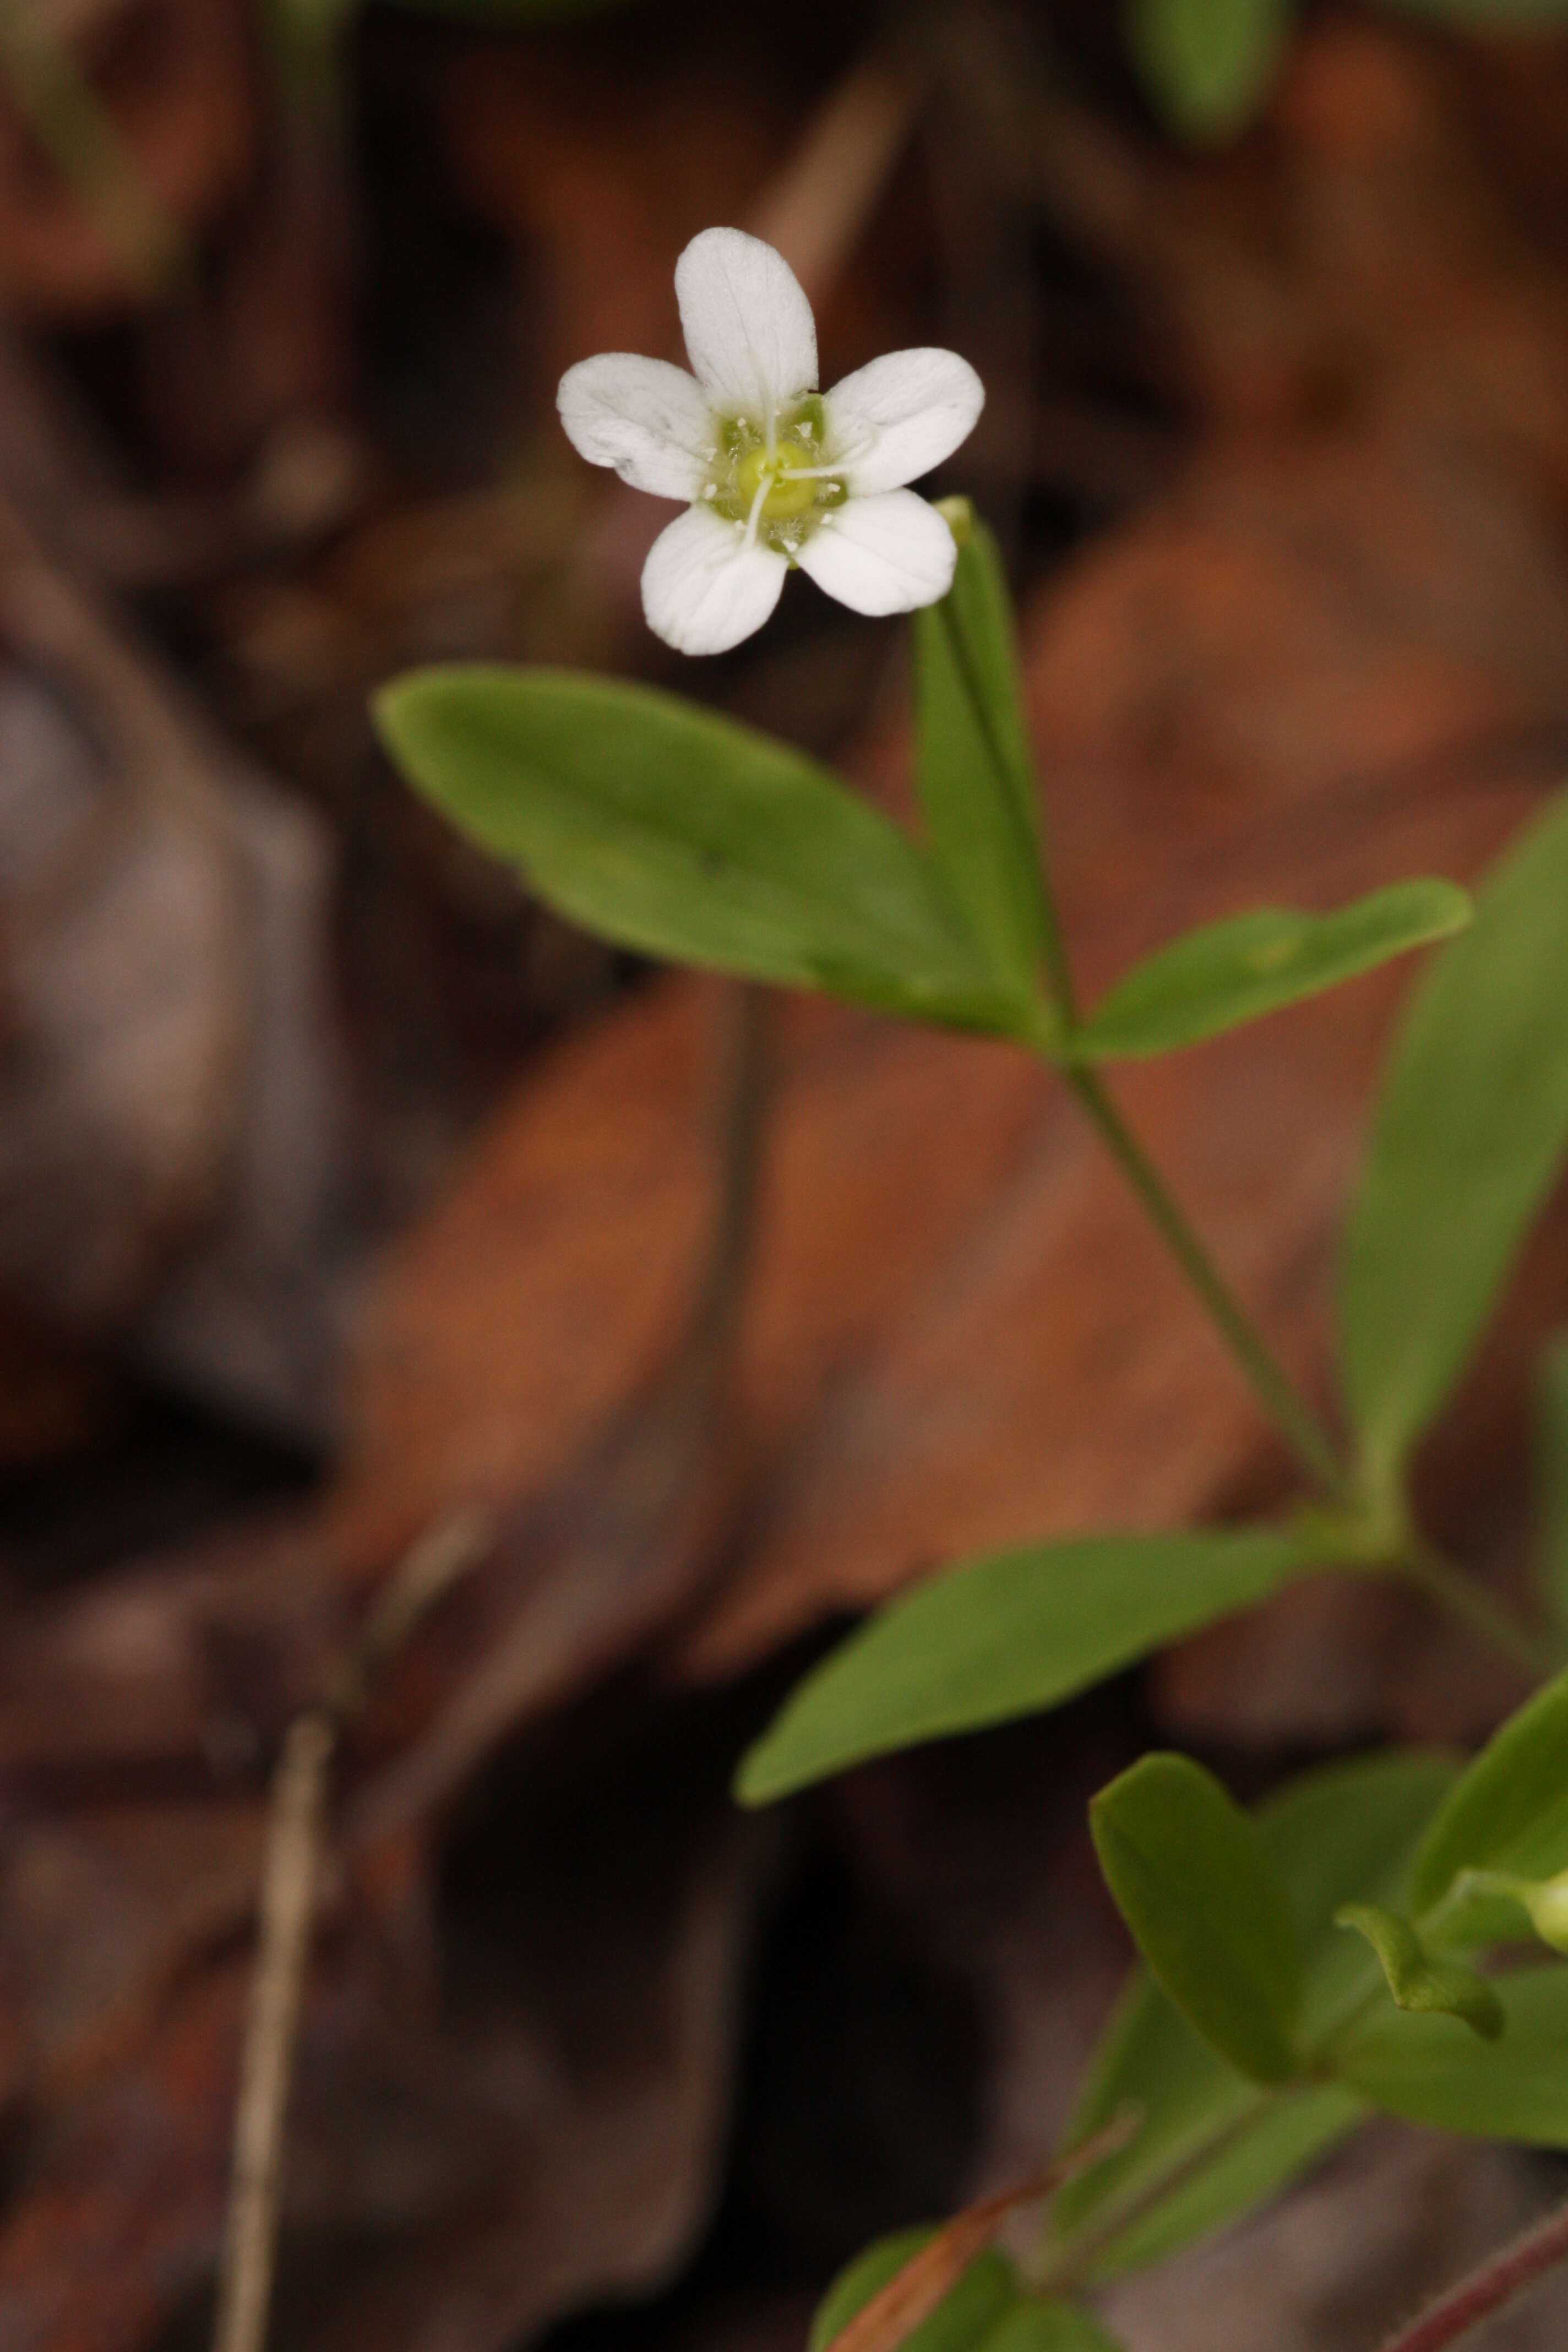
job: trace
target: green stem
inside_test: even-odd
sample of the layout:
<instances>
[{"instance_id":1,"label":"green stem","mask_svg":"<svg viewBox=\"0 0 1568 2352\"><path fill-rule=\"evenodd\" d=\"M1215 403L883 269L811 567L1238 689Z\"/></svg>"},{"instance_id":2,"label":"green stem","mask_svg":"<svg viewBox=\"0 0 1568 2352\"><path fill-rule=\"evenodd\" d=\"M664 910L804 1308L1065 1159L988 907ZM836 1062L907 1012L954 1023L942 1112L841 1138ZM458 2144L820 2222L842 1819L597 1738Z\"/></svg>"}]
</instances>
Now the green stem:
<instances>
[{"instance_id":1,"label":"green stem","mask_svg":"<svg viewBox=\"0 0 1568 2352\"><path fill-rule=\"evenodd\" d=\"M1336 1503L1352 1503L1351 1485L1327 1432L1288 1379L1252 1322L1222 1279L1210 1256L1105 1091L1095 1071L1074 1066L1062 1073L1233 1353L1258 1397L1310 1476Z\"/></svg>"},{"instance_id":2,"label":"green stem","mask_svg":"<svg viewBox=\"0 0 1568 2352\"><path fill-rule=\"evenodd\" d=\"M1417 1533L1412 1533L1387 1564L1418 1588L1448 1614L1468 1626L1523 1670L1533 1684L1563 1664L1563 1645L1550 1635L1528 1626L1493 1599L1487 1591Z\"/></svg>"},{"instance_id":3,"label":"green stem","mask_svg":"<svg viewBox=\"0 0 1568 2352\"><path fill-rule=\"evenodd\" d=\"M1040 2295L1064 2295L1079 2292L1088 2281L1096 2260L1114 2241L1131 2229L1211 2162L1221 2157L1258 2123L1270 2103L1266 2095L1258 2105L1205 2131L1134 2189L1110 2200L1089 2216L1081 2227L1029 2264L1028 2284Z\"/></svg>"}]
</instances>

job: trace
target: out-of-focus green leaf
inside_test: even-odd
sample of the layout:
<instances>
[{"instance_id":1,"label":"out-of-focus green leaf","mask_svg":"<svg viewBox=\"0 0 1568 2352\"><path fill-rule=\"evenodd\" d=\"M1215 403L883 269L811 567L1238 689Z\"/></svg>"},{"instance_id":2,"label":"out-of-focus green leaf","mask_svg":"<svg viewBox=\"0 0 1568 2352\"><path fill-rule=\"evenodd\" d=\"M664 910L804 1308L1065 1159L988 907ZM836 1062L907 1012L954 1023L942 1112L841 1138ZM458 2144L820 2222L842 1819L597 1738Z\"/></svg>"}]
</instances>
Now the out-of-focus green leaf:
<instances>
[{"instance_id":1,"label":"out-of-focus green leaf","mask_svg":"<svg viewBox=\"0 0 1568 2352\"><path fill-rule=\"evenodd\" d=\"M1539 1469L1538 1580L1542 1594L1558 1625L1568 1630L1568 1332L1559 1333L1544 1356L1539 1381Z\"/></svg>"},{"instance_id":2,"label":"out-of-focus green leaf","mask_svg":"<svg viewBox=\"0 0 1568 2352\"><path fill-rule=\"evenodd\" d=\"M1013 993L1037 992L1048 923L1039 863L1038 816L1033 761L1023 709L1011 604L994 541L983 523L970 516L961 528L955 577L947 596L915 614L917 744L916 778L931 856L996 977Z\"/></svg>"},{"instance_id":3,"label":"out-of-focus green leaf","mask_svg":"<svg viewBox=\"0 0 1568 2352\"><path fill-rule=\"evenodd\" d=\"M1011 2261L991 2250L973 2261L935 2311L902 2339L899 2352L1123 2352L1089 2315L1070 2303L1024 2293ZM807 2352L825 2352L850 2323L938 2235L935 2227L921 2227L897 2232L867 2249L840 2273L819 2305L809 2331Z\"/></svg>"},{"instance_id":4,"label":"out-of-focus green leaf","mask_svg":"<svg viewBox=\"0 0 1568 2352\"><path fill-rule=\"evenodd\" d=\"M807 1675L742 1762L736 1786L742 1802L760 1804L876 1755L1049 1707L1183 1633L1260 1601L1323 1560L1323 1551L1292 1531L1258 1528L1088 1537L1001 1552L948 1570L889 1605Z\"/></svg>"},{"instance_id":5,"label":"out-of-focus green leaf","mask_svg":"<svg viewBox=\"0 0 1568 2352\"><path fill-rule=\"evenodd\" d=\"M1148 959L1116 985L1072 1034L1068 1048L1074 1058L1095 1062L1155 1055L1196 1043L1337 985L1404 952L1461 929L1470 919L1469 898L1451 882L1421 878L1380 890L1327 916L1262 908L1193 930Z\"/></svg>"},{"instance_id":6,"label":"out-of-focus green leaf","mask_svg":"<svg viewBox=\"0 0 1568 2352\"><path fill-rule=\"evenodd\" d=\"M978 2256L932 2313L904 2339L903 2352L976 2352L1020 2298L1015 2266L1001 2253L990 2249ZM897 2232L874 2243L851 2262L830 2285L812 2320L807 2352L824 2352L858 2315L936 2235L935 2227L920 2227Z\"/></svg>"},{"instance_id":7,"label":"out-of-focus green leaf","mask_svg":"<svg viewBox=\"0 0 1568 2352\"><path fill-rule=\"evenodd\" d=\"M1560 1953L1568 1954L1568 1870L1543 1879L1530 1879L1510 1872L1468 1869L1461 1871L1433 1917L1440 1925L1442 1943L1452 1947L1476 1948L1487 1946L1528 1943L1537 1938Z\"/></svg>"},{"instance_id":8,"label":"out-of-focus green leaf","mask_svg":"<svg viewBox=\"0 0 1568 2352\"><path fill-rule=\"evenodd\" d=\"M1447 1895L1459 1874L1468 1869L1511 1873L1527 1879L1545 1879L1568 1866L1568 1673L1562 1674L1538 1692L1501 1727L1457 1782L1423 1839L1412 1874L1409 1908L1416 1914L1429 1911Z\"/></svg>"},{"instance_id":9,"label":"out-of-focus green leaf","mask_svg":"<svg viewBox=\"0 0 1568 2352\"><path fill-rule=\"evenodd\" d=\"M1131 56L1156 106L1179 135L1196 142L1218 142L1235 136L1250 123L1270 91L1279 70L1295 16L1294 0L1128 0L1127 29Z\"/></svg>"},{"instance_id":10,"label":"out-of-focus green leaf","mask_svg":"<svg viewBox=\"0 0 1568 2352\"><path fill-rule=\"evenodd\" d=\"M1024 2296L987 2337L983 2352L1124 2352L1118 2339L1112 2338L1093 2316L1076 2305L1059 2300Z\"/></svg>"},{"instance_id":11,"label":"out-of-focus green leaf","mask_svg":"<svg viewBox=\"0 0 1568 2352\"><path fill-rule=\"evenodd\" d=\"M1272 2094L1248 2081L1207 2047L1143 1971L1138 1971L1108 2030L1069 2137L1069 2145L1089 2137L1130 2103L1143 2109L1143 2125L1131 2146L1061 2188L1052 2206L1051 2228L1057 2259L1085 2245L1084 2275L1098 2280L1156 2260L1258 2203L1351 2129L1366 2110L1342 2084ZM1377 1976L1371 1955L1333 1927L1334 1913L1348 1900L1399 1901L1416 1842L1457 1773L1451 1759L1419 1752L1373 1757L1312 1772L1276 1794L1257 1814L1258 1831L1287 1889L1306 1958L1302 2039L1322 2032Z\"/></svg>"},{"instance_id":12,"label":"out-of-focus green leaf","mask_svg":"<svg viewBox=\"0 0 1568 2352\"><path fill-rule=\"evenodd\" d=\"M1371 2105L1434 2128L1559 2148L1568 2147L1568 1969L1555 1966L1503 1976L1495 1987L1505 2021L1500 2040L1484 2044L1454 2019L1384 2011L1354 2035L1338 2059L1341 2079Z\"/></svg>"},{"instance_id":13,"label":"out-of-focus green leaf","mask_svg":"<svg viewBox=\"0 0 1568 2352\"><path fill-rule=\"evenodd\" d=\"M1341 1297L1341 1360L1346 1395L1373 1485L1387 1487L1411 1445L1446 1401L1484 1326L1524 1237L1561 1169L1568 1141L1568 798L1561 795L1490 875L1477 898L1475 922L1432 963L1402 1024L1379 1100L1372 1142L1348 1231Z\"/></svg>"},{"instance_id":14,"label":"out-of-focus green leaf","mask_svg":"<svg viewBox=\"0 0 1568 2352\"><path fill-rule=\"evenodd\" d=\"M1302 1996L1302 1949L1285 1889L1254 1823L1210 1773L1182 1755L1146 1755L1096 1796L1089 1808L1091 1832L1102 1874L1151 1972L1169 1999L1214 2048L1247 2076L1266 2084L1285 2083L1300 2070L1294 2038Z\"/></svg>"},{"instance_id":15,"label":"out-of-focus green leaf","mask_svg":"<svg viewBox=\"0 0 1568 2352\"><path fill-rule=\"evenodd\" d=\"M1227 2121L1212 2110L1213 2148L1145 2212L1115 2233L1104 2256L1092 2265L1090 2275L1097 2280L1153 2264L1260 2204L1300 2176L1366 2119L1365 2103L1336 2084L1267 2091L1249 2084L1245 2107L1239 2099ZM1231 2074L1233 2086L1243 2079Z\"/></svg>"},{"instance_id":16,"label":"out-of-focus green leaf","mask_svg":"<svg viewBox=\"0 0 1568 2352\"><path fill-rule=\"evenodd\" d=\"M1339 1924L1360 1934L1377 1955L1390 1992L1399 2009L1414 2012L1446 2014L1461 2020L1484 2040L1495 2040L1502 2031L1503 2014L1491 1984L1460 1962L1429 1956L1413 1925L1400 1915L1377 1906L1354 1904L1343 1906L1338 1916Z\"/></svg>"},{"instance_id":17,"label":"out-of-focus green leaf","mask_svg":"<svg viewBox=\"0 0 1568 2352\"><path fill-rule=\"evenodd\" d=\"M474 842L520 868L538 893L563 913L619 945L781 984L820 987L917 1018L1005 1028L1011 1018L948 897L912 841L807 759L773 740L664 692L571 673L470 665L412 673L382 691L374 707L384 742L411 782Z\"/></svg>"}]
</instances>

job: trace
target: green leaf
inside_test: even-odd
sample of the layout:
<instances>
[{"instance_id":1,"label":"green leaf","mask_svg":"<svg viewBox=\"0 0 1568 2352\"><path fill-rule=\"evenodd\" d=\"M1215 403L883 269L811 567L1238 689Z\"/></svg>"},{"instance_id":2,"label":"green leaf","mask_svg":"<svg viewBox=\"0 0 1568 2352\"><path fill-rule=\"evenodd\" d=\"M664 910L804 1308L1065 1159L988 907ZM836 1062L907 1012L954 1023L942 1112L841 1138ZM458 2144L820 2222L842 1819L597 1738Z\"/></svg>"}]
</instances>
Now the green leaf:
<instances>
[{"instance_id":1,"label":"green leaf","mask_svg":"<svg viewBox=\"0 0 1568 2352\"><path fill-rule=\"evenodd\" d=\"M918 1017L1005 1028L1010 1018L942 887L909 838L811 761L782 744L666 693L572 673L475 666L416 671L382 691L374 708L383 740L412 782L473 841L519 867L540 896L573 919L622 946L782 984L817 987Z\"/></svg>"},{"instance_id":2,"label":"green leaf","mask_svg":"<svg viewBox=\"0 0 1568 2352\"><path fill-rule=\"evenodd\" d=\"M1375 1906L1351 1904L1338 1913L1339 1925L1361 1934L1377 1956L1396 2006L1409 2011L1447 2014L1462 2021L1484 2040L1495 2040L1502 2030L1502 2012L1494 1990L1484 1979L1459 1962L1430 1957L1413 1925L1402 1916Z\"/></svg>"},{"instance_id":3,"label":"green leaf","mask_svg":"<svg viewBox=\"0 0 1568 2352\"><path fill-rule=\"evenodd\" d=\"M1000 2252L989 2250L977 2257L934 2311L905 2338L902 2352L976 2352L1018 2300L1019 2292L1015 2266ZM919 2227L899 2231L876 2242L853 2260L830 2285L812 2320L807 2352L822 2352L935 2234L935 2227Z\"/></svg>"},{"instance_id":4,"label":"green leaf","mask_svg":"<svg viewBox=\"0 0 1568 2352\"><path fill-rule=\"evenodd\" d=\"M1411 1877L1410 1910L1427 1913L1447 1895L1461 1871L1509 1872L1525 1879L1543 1879L1568 1866L1568 1675L1565 1671L1538 1692L1503 1725L1456 1784L1423 1839Z\"/></svg>"},{"instance_id":5,"label":"green leaf","mask_svg":"<svg viewBox=\"0 0 1568 2352\"><path fill-rule=\"evenodd\" d=\"M1206 1770L1179 1755L1146 1755L1096 1796L1089 1808L1091 1833L1105 1880L1154 1979L1198 2032L1239 2071L1261 2083L1282 2083L1300 2071L1293 2038L1302 1998L1302 1951L1288 1896L1255 1824Z\"/></svg>"},{"instance_id":6,"label":"green leaf","mask_svg":"<svg viewBox=\"0 0 1568 2352\"><path fill-rule=\"evenodd\" d=\"M1538 1401L1539 1509L1538 1565L1540 1590L1558 1626L1568 1629L1568 1333L1559 1333L1543 1357L1539 1381Z\"/></svg>"},{"instance_id":7,"label":"green leaf","mask_svg":"<svg viewBox=\"0 0 1568 2352\"><path fill-rule=\"evenodd\" d=\"M917 747L916 779L931 857L963 914L991 971L1014 993L1037 993L1048 924L1039 860L1037 797L1033 761L1020 690L1011 604L995 544L984 524L970 517L957 530L959 551L953 585L945 598L915 613Z\"/></svg>"},{"instance_id":8,"label":"green leaf","mask_svg":"<svg viewBox=\"0 0 1568 2352\"><path fill-rule=\"evenodd\" d=\"M1237 2095L1222 2126L1217 2108L1210 2113L1215 2134L1206 2155L1200 2152L1190 2173L1180 2178L1145 2213L1114 2233L1105 2254L1093 2264L1089 2275L1097 2281L1160 2262L1268 2200L1297 2178L1364 2121L1367 2111L1363 2100L1335 2084L1264 2091L1247 2084L1246 2103ZM1232 2086L1244 2080L1226 2070Z\"/></svg>"},{"instance_id":9,"label":"green leaf","mask_svg":"<svg viewBox=\"0 0 1568 2352\"><path fill-rule=\"evenodd\" d=\"M1534 1881L1510 1872L1486 1870L1462 1870L1437 1911L1444 1944L1477 1948L1486 1945L1520 1944L1537 1938L1557 1952L1568 1954L1568 1871Z\"/></svg>"},{"instance_id":10,"label":"green leaf","mask_svg":"<svg viewBox=\"0 0 1568 2352\"><path fill-rule=\"evenodd\" d=\"M1126 25L1132 58L1157 106L1178 134L1195 142L1222 142L1243 131L1256 115L1278 77L1295 14L1293 0L1131 0Z\"/></svg>"},{"instance_id":11,"label":"green leaf","mask_svg":"<svg viewBox=\"0 0 1568 2352\"><path fill-rule=\"evenodd\" d=\"M1477 898L1475 922L1427 971L1402 1024L1380 1098L1370 1150L1350 1223L1342 1278L1341 1356L1345 1390L1373 1485L1391 1485L1409 1447L1445 1402L1484 1326L1527 1232L1558 1175L1568 1143L1568 795L1560 796L1492 873Z\"/></svg>"},{"instance_id":12,"label":"green leaf","mask_svg":"<svg viewBox=\"0 0 1568 2352\"><path fill-rule=\"evenodd\" d=\"M946 1571L888 1605L807 1675L742 1762L735 1787L742 1803L762 1804L872 1756L1047 1708L1187 1632L1259 1601L1323 1560L1323 1551L1295 1532L1256 1528L1085 1537L993 1554Z\"/></svg>"},{"instance_id":13,"label":"green leaf","mask_svg":"<svg viewBox=\"0 0 1568 2352\"><path fill-rule=\"evenodd\" d=\"M1111 990L1068 1041L1072 1058L1094 1062L1153 1055L1192 1045L1338 984L1415 947L1459 930L1471 919L1467 894L1446 880L1411 880L1372 894L1328 916L1263 908L1190 931L1136 968Z\"/></svg>"},{"instance_id":14,"label":"green leaf","mask_svg":"<svg viewBox=\"0 0 1568 2352\"><path fill-rule=\"evenodd\" d=\"M1483 2044L1453 2019L1385 2011L1355 2035L1339 2058L1341 2078L1373 2106L1435 2128L1552 2147L1568 2147L1568 1969L1555 1966L1503 1976L1495 1988L1504 2018L1503 2037L1494 2044Z\"/></svg>"},{"instance_id":15,"label":"green leaf","mask_svg":"<svg viewBox=\"0 0 1568 2352\"><path fill-rule=\"evenodd\" d=\"M1143 2109L1143 2124L1132 2144L1060 2189L1051 2209L1057 2259L1088 2246L1084 2275L1098 2281L1164 2256L1266 2198L1353 2126L1365 2109L1342 2085L1271 2093L1247 2080L1203 2042L1145 1973L1137 1971L1108 2030L1068 2140L1073 2146L1090 2136L1130 2103ZM1276 1794L1257 1813L1258 1829L1287 1889L1305 1955L1304 2035L1321 2032L1376 1979L1375 1962L1333 1926L1334 1914L1347 1900L1400 1900L1416 1840L1456 1775L1450 1759L1419 1751L1357 1759L1309 1773Z\"/></svg>"},{"instance_id":16,"label":"green leaf","mask_svg":"<svg viewBox=\"0 0 1568 2352\"><path fill-rule=\"evenodd\" d=\"M1122 2347L1089 2314L1076 2305L1058 2300L1022 2296L1015 2307L1001 2320L986 2339L984 2352L1122 2352Z\"/></svg>"}]
</instances>

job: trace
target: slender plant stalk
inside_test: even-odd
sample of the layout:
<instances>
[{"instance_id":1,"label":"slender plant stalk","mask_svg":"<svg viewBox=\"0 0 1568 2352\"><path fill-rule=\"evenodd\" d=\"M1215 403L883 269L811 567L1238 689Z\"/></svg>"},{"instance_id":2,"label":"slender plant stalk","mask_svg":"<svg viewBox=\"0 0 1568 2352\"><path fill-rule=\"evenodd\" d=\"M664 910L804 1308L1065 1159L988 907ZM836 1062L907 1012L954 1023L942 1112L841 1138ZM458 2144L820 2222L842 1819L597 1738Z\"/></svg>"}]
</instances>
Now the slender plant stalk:
<instances>
[{"instance_id":1,"label":"slender plant stalk","mask_svg":"<svg viewBox=\"0 0 1568 2352\"><path fill-rule=\"evenodd\" d=\"M265 2352L275 2265L282 2180L285 2126L315 1910L316 1884L326 1828L331 1769L341 1736L367 1702L380 1675L434 1605L483 1554L491 1538L488 1516L474 1508L456 1510L436 1524L405 1555L321 1701L296 1719L287 1735L274 1777L267 1852L258 1906L257 1948L234 2127L231 2178L212 2352Z\"/></svg>"},{"instance_id":2,"label":"slender plant stalk","mask_svg":"<svg viewBox=\"0 0 1568 2352\"><path fill-rule=\"evenodd\" d=\"M1087 2218L1081 2229L1047 2249L1029 2265L1029 2285L1041 2295L1077 2293L1086 2282L1095 2261L1101 2252L1237 2142L1258 2123L1270 2103L1266 2096L1258 2105L1203 2134L1196 2145L1189 2144L1151 2179L1119 2201L1115 2198Z\"/></svg>"},{"instance_id":3,"label":"slender plant stalk","mask_svg":"<svg viewBox=\"0 0 1568 2352\"><path fill-rule=\"evenodd\" d=\"M1414 1535L1388 1563L1450 1615L1472 1629L1535 1682L1559 1669L1563 1662L1563 1643L1545 1630L1529 1626L1495 1601L1483 1587L1418 1535Z\"/></svg>"},{"instance_id":4,"label":"slender plant stalk","mask_svg":"<svg viewBox=\"0 0 1568 2352\"><path fill-rule=\"evenodd\" d=\"M1310 1476L1336 1503L1350 1504L1353 1499L1349 1481L1327 1432L1286 1376L1257 1328L1226 1285L1205 1247L1165 1188L1161 1178L1107 1095L1095 1071L1073 1066L1065 1072L1067 1080L1217 1328L1265 1408Z\"/></svg>"},{"instance_id":5,"label":"slender plant stalk","mask_svg":"<svg viewBox=\"0 0 1568 2352\"><path fill-rule=\"evenodd\" d=\"M1504 2305L1552 2266L1568 2258L1568 2208L1563 2206L1531 2228L1427 2306L1417 2317L1385 2337L1380 2352L1443 2352L1478 2323Z\"/></svg>"}]
</instances>

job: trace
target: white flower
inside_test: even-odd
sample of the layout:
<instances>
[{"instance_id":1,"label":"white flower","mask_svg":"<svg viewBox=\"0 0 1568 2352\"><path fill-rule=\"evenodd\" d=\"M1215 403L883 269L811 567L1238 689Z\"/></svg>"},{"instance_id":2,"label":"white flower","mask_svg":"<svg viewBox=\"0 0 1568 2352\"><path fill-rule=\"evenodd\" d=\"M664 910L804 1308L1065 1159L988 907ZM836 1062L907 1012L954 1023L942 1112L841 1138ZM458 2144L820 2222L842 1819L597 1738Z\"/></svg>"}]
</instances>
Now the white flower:
<instances>
[{"instance_id":1,"label":"white flower","mask_svg":"<svg viewBox=\"0 0 1568 2352\"><path fill-rule=\"evenodd\" d=\"M611 352L575 364L562 379L557 401L564 429L581 455L651 494L691 502L653 545L641 577L645 614L653 631L680 652L712 655L731 647L760 627L776 606L786 572L796 565L852 610L879 616L936 602L951 585L956 553L949 526L929 503L903 487L941 463L972 431L985 397L976 372L960 356L937 348L903 351L875 361L819 394L814 317L805 293L782 257L760 239L729 227L701 232L681 254L674 280L692 373L655 359Z\"/></svg>"}]
</instances>

